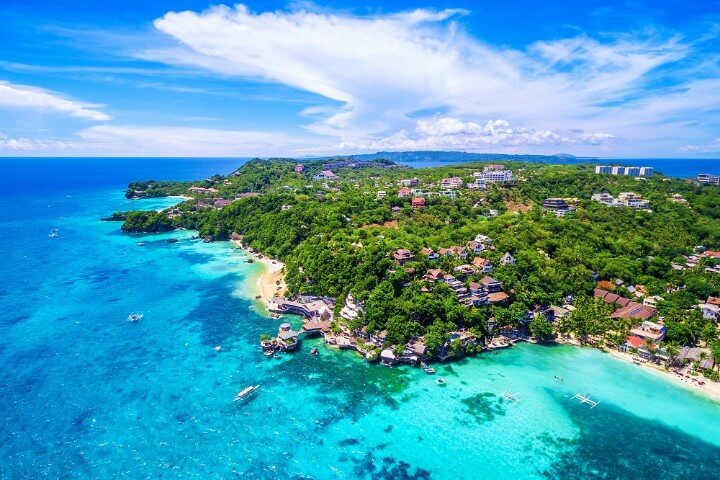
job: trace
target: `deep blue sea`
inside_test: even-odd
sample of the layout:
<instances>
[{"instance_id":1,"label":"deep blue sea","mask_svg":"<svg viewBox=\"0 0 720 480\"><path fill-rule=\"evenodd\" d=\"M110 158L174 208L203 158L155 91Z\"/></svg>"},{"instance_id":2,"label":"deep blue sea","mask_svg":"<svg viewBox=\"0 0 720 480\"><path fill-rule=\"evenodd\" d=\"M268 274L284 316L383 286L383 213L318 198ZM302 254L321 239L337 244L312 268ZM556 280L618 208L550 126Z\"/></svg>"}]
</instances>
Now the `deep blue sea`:
<instances>
[{"instance_id":1,"label":"deep blue sea","mask_svg":"<svg viewBox=\"0 0 720 480\"><path fill-rule=\"evenodd\" d=\"M306 341L296 354L268 360L258 350L258 335L277 330L278 321L259 314L252 298L260 264L247 264L245 254L226 243L203 244L190 232L140 236L120 233L119 224L99 221L111 212L133 208L161 209L176 199L129 201L122 196L125 185L133 179L190 179L231 172L242 160L192 159L0 159L0 351L0 479L164 478L169 479L522 479L526 478L633 479L720 478L720 406L653 373L588 348L524 346L437 367L448 384L439 386L419 369L372 366L350 353L337 353L321 348L318 358L308 354L318 340ZM243 403L232 403L233 394L250 384L262 385L256 396ZM601 404L592 410L570 399L576 392L591 393ZM519 395L520 403L509 402L500 395L507 389ZM143 312L144 318L135 324L126 320L130 312Z\"/></svg>"}]
</instances>

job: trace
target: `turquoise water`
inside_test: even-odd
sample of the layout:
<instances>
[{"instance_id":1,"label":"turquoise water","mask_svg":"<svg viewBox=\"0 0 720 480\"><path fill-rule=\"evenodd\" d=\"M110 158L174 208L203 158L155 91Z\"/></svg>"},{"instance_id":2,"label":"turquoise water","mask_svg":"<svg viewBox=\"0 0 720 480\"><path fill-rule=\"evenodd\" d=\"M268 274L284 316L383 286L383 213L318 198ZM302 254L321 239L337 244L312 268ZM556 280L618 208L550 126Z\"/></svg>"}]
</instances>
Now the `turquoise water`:
<instances>
[{"instance_id":1,"label":"turquoise water","mask_svg":"<svg viewBox=\"0 0 720 480\"><path fill-rule=\"evenodd\" d=\"M0 198L0 269L3 281L0 285L0 478L217 478L282 479L631 478L718 478L720 463L720 406L647 372L590 349L522 345L514 349L437 367L448 384L441 386L418 369L371 366L350 353L333 353L321 347L318 358L308 354L315 341L307 341L297 354L270 361L258 352L258 335L276 330L278 322L255 314L252 285L260 265L245 263L246 256L226 243L206 244L192 239L192 232L175 232L159 236L129 236L118 232L119 224L98 221L110 212L132 208L163 208L173 199L126 201L121 187L137 173L121 170L96 186L60 181L44 189L4 192ZM256 382L262 386L254 398L242 404L231 402L235 392ZM577 392L590 393L602 403L592 411L569 398ZM501 398L506 389L520 396L519 404ZM127 322L129 312L145 313L140 323ZM58 238L47 237L56 228Z\"/></svg>"}]
</instances>

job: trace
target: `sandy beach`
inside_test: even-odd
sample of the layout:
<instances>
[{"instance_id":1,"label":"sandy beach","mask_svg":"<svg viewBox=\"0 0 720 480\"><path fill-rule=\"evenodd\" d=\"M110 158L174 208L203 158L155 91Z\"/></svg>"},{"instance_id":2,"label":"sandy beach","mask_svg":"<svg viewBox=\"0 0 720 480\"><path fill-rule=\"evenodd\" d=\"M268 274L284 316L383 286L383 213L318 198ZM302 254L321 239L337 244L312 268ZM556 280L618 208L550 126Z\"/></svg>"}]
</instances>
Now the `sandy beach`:
<instances>
[{"instance_id":1,"label":"sandy beach","mask_svg":"<svg viewBox=\"0 0 720 480\"><path fill-rule=\"evenodd\" d=\"M648 369L654 374L661 376L671 381L677 385L691 390L716 402L720 403L720 383L709 380L699 375L692 378L703 380L705 384L701 385L696 381L680 376L672 370L667 370L662 366L647 362L648 363L635 364L636 367ZM631 354L620 352L616 350L608 349L604 351L610 354L614 357L630 363L633 363Z\"/></svg>"},{"instance_id":2,"label":"sandy beach","mask_svg":"<svg viewBox=\"0 0 720 480\"><path fill-rule=\"evenodd\" d=\"M258 299L266 308L270 299L275 296L281 296L285 294L286 290L286 286L284 278L284 263L280 261L269 258L261 254L256 253L252 253L243 247L240 241L234 240L231 242L244 251L263 267L261 271L257 276L257 280L251 283L253 290L252 297L261 297Z\"/></svg>"}]
</instances>

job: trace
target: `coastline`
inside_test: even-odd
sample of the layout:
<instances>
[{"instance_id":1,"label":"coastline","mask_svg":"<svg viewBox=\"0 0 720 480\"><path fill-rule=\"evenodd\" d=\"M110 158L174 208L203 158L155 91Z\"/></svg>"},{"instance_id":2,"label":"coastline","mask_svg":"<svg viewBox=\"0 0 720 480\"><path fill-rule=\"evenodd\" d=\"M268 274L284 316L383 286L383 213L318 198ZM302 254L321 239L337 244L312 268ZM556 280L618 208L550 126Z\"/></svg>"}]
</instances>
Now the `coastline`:
<instances>
[{"instance_id":1,"label":"coastline","mask_svg":"<svg viewBox=\"0 0 720 480\"><path fill-rule=\"evenodd\" d=\"M720 383L703 378L705 383L701 385L694 381L685 377L681 377L671 370L666 370L659 366L649 362L638 365L632 361L632 355L611 349L606 349L602 351L620 360L630 363L637 367L646 367L643 369L678 386L694 392L720 405Z\"/></svg>"},{"instance_id":2,"label":"coastline","mask_svg":"<svg viewBox=\"0 0 720 480\"><path fill-rule=\"evenodd\" d=\"M258 301L264 308L264 314L269 314L267 307L272 297L277 296L282 296L286 291L286 286L284 276L284 270L285 264L281 261L270 258L258 253L254 253L245 248L239 240L230 240L237 248L242 250L255 261L261 265L261 270L256 274L250 277L248 281L253 299Z\"/></svg>"}]
</instances>

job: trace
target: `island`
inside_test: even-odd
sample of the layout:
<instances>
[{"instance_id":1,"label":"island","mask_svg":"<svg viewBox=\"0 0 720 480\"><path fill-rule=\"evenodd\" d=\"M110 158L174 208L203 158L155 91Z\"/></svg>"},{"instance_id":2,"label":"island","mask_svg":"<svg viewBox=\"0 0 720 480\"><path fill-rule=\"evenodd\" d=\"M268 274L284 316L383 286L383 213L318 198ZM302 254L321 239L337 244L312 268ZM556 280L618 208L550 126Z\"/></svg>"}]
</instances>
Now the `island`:
<instances>
[{"instance_id":1,"label":"island","mask_svg":"<svg viewBox=\"0 0 720 480\"><path fill-rule=\"evenodd\" d=\"M483 161L419 169L404 167L387 158L252 159L227 176L218 175L194 182L138 181L128 185L127 198L185 195L184 202L162 211L119 212L107 219L122 221L124 232L164 232L176 229L193 229L206 241L233 241L261 258L283 265L277 291L262 297L276 317L291 313L304 318L299 333L283 322L276 335L265 335L260 342L267 356L278 350L296 350L302 335L322 335L329 346L357 351L369 360L391 365L406 363L427 367L429 363L511 346L516 342L565 342L599 347L639 364L652 365L691 385L706 389L708 380L716 386L720 361L720 188L711 183L668 177L647 167L597 166L591 164Z\"/></svg>"}]
</instances>

